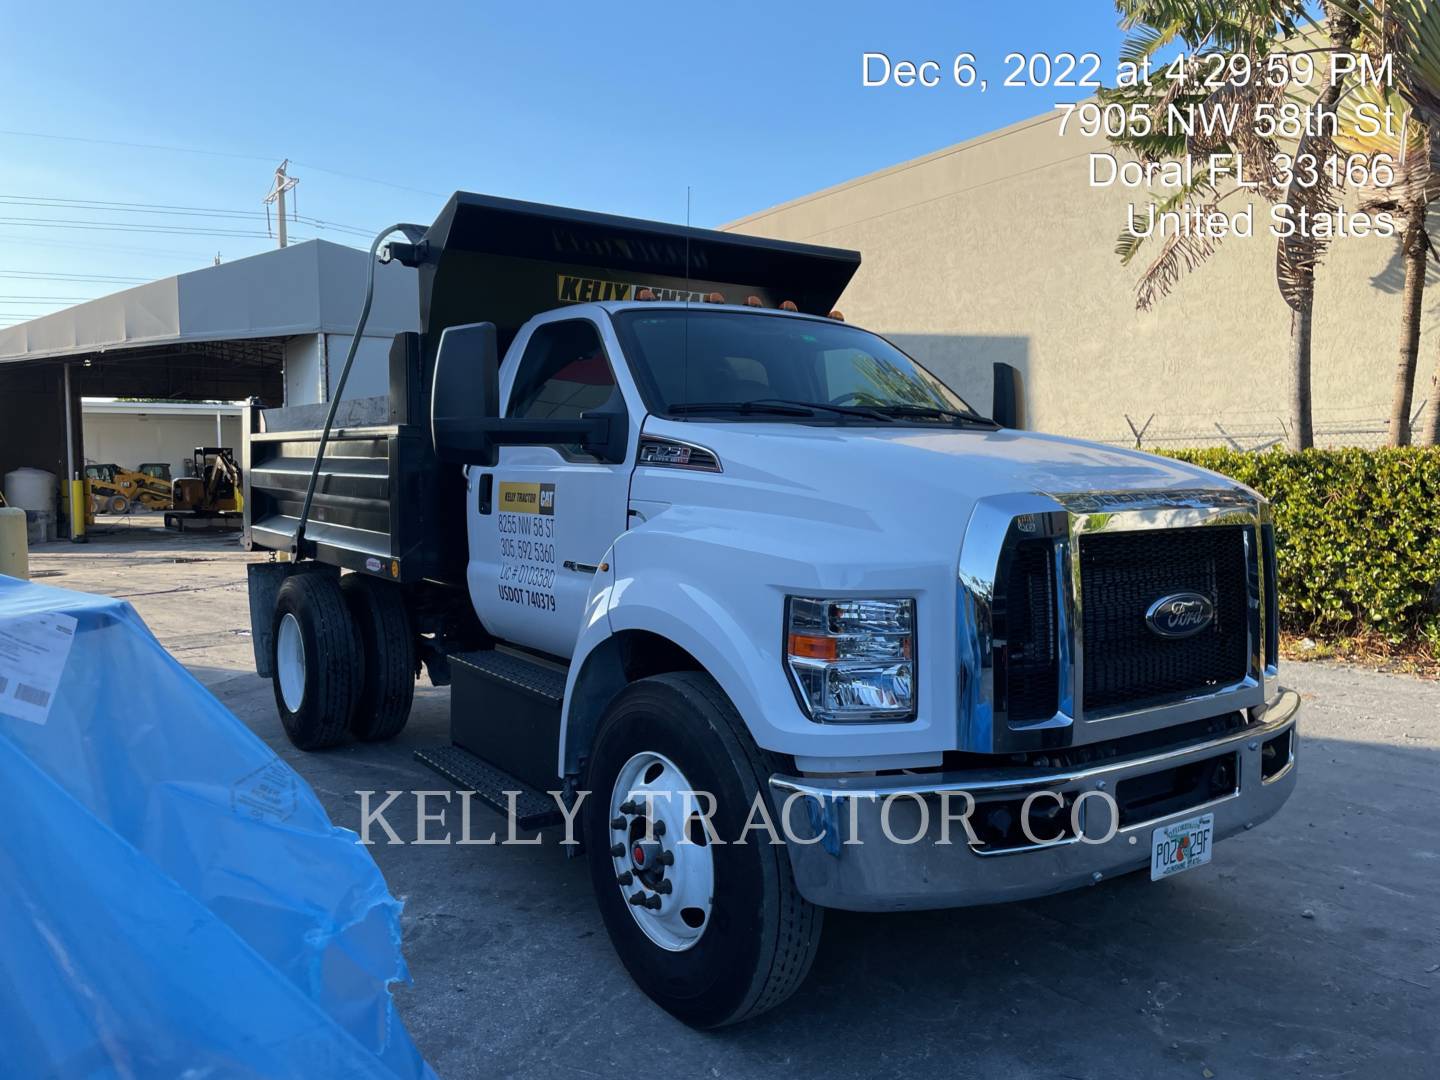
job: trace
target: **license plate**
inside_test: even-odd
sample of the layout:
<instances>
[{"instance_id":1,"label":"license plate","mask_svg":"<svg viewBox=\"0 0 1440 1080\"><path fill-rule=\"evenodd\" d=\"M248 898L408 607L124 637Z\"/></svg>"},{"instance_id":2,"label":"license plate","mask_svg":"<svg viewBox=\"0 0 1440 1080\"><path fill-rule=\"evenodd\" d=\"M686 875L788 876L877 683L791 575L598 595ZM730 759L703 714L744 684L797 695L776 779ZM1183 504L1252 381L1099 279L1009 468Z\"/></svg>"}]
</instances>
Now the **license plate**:
<instances>
[{"instance_id":1,"label":"license plate","mask_svg":"<svg viewBox=\"0 0 1440 1080\"><path fill-rule=\"evenodd\" d=\"M1152 833L1151 864L1151 880L1158 880L1211 862L1215 815L1210 813L1155 829Z\"/></svg>"}]
</instances>

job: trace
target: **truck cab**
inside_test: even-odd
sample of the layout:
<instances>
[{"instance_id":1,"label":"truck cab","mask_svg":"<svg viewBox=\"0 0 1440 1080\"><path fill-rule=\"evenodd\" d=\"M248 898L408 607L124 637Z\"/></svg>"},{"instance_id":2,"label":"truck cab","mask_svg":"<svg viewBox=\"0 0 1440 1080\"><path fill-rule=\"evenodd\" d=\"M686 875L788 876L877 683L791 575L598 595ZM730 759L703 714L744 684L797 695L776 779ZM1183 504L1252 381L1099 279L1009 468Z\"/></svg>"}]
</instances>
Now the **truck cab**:
<instances>
[{"instance_id":1,"label":"truck cab","mask_svg":"<svg viewBox=\"0 0 1440 1080\"><path fill-rule=\"evenodd\" d=\"M825 908L870 911L954 907L1039 896L1146 869L1158 881L1209 862L1213 843L1278 811L1295 785L1297 695L1279 689L1273 525L1264 499L1220 475L1142 453L1020 430L1018 373L999 365L989 416L882 336L847 323L833 307L859 255L458 194L422 241L397 246L396 257L421 268L423 332L396 339L387 399L355 403L337 429L313 407L251 413L244 465L247 542L291 557L250 569L257 670L272 678L286 731L305 749L399 733L419 671L452 688L451 744L416 753L458 786L534 827L576 821L601 911L622 962L658 1004L698 1027L734 1022L782 1002L806 976Z\"/></svg>"}]
</instances>

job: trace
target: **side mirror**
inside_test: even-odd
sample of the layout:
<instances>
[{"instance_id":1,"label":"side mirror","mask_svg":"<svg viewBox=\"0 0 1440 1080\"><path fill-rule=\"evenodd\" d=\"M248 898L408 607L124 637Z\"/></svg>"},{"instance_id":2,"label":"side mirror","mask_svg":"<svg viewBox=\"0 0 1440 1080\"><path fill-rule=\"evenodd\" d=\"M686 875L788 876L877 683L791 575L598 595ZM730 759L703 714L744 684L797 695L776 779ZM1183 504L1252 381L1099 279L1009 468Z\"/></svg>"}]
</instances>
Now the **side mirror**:
<instances>
[{"instance_id":1,"label":"side mirror","mask_svg":"<svg viewBox=\"0 0 1440 1080\"><path fill-rule=\"evenodd\" d=\"M447 327L442 333L437 351L431 390L430 411L432 439L436 453L440 460L487 466L494 464L496 447L493 438L493 421L499 414L497 327L491 322Z\"/></svg>"},{"instance_id":2,"label":"side mirror","mask_svg":"<svg viewBox=\"0 0 1440 1080\"><path fill-rule=\"evenodd\" d=\"M995 362L993 366L994 385L991 418L1003 428L1024 429L1026 425L1024 380L1020 370L1004 362Z\"/></svg>"}]
</instances>

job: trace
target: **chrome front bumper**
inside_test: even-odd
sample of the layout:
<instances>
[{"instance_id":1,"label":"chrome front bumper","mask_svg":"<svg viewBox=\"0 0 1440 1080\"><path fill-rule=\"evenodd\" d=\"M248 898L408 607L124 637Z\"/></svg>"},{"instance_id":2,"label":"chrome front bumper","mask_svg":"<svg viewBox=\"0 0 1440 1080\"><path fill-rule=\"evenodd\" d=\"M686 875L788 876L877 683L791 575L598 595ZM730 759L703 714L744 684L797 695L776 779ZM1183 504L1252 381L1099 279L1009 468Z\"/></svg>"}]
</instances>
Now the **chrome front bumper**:
<instances>
[{"instance_id":1,"label":"chrome front bumper","mask_svg":"<svg viewBox=\"0 0 1440 1080\"><path fill-rule=\"evenodd\" d=\"M798 889L809 900L821 906L860 911L935 909L1026 899L1087 885L1149 865L1151 832L1157 827L1212 812L1218 840L1272 817L1293 792L1296 776L1298 694L1283 690L1266 708L1252 711L1252 722L1236 733L1156 754L1107 761L1083 768L1046 773L1011 768L926 775L821 778L774 775L769 780L777 807L792 797L787 845ZM1234 791L1168 815L1128 823L1102 844L1072 839L1015 849L982 851L970 845L958 817L966 807L961 792L968 792L982 808L987 799L1022 797L1035 790L1070 794L1111 791L1129 779L1227 754L1236 753L1239 764ZM1110 830L1110 810L1100 799L1086 799L1084 833L1097 839ZM1268 777L1262 777L1262 745L1289 731L1288 759ZM943 843L941 796L950 804L949 843ZM886 813L891 836L907 839L919 833L916 843L896 843L882 829L882 813Z\"/></svg>"}]
</instances>

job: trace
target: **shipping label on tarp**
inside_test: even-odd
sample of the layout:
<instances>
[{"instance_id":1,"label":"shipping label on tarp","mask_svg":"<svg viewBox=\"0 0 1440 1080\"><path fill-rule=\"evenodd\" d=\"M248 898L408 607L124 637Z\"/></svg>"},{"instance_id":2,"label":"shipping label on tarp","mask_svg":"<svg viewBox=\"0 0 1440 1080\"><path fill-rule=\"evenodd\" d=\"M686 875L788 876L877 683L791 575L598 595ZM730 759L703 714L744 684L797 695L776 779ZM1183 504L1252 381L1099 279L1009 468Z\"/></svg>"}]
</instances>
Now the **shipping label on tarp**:
<instances>
[{"instance_id":1,"label":"shipping label on tarp","mask_svg":"<svg viewBox=\"0 0 1440 1080\"><path fill-rule=\"evenodd\" d=\"M36 724L45 724L73 642L77 623L74 617L63 613L47 612L0 619L0 714Z\"/></svg>"}]
</instances>

